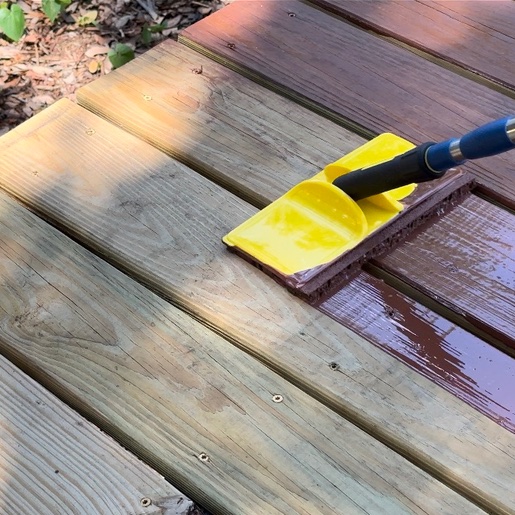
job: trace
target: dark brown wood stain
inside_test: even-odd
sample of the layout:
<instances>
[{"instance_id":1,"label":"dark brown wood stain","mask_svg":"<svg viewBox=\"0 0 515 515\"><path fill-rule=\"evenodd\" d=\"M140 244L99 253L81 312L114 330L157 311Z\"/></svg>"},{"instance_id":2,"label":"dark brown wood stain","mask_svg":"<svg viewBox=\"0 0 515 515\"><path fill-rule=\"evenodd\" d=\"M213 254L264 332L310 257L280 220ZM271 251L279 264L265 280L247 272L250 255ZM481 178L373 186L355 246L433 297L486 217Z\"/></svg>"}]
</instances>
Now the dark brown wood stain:
<instances>
[{"instance_id":1,"label":"dark brown wood stain","mask_svg":"<svg viewBox=\"0 0 515 515\"><path fill-rule=\"evenodd\" d=\"M506 345L515 349L515 215L472 194L452 211L429 226L415 234L404 243L375 262L378 266L464 317L480 330L486 332Z\"/></svg>"},{"instance_id":2,"label":"dark brown wood stain","mask_svg":"<svg viewBox=\"0 0 515 515\"><path fill-rule=\"evenodd\" d=\"M360 0L311 0L311 2L339 15L346 19L363 27L394 38L444 60L488 78L506 87L513 88L515 84L515 63L513 51L515 43L515 11L512 0L481 1L391 0L364 1ZM491 56L503 56L495 60Z\"/></svg>"},{"instance_id":3,"label":"dark brown wood stain","mask_svg":"<svg viewBox=\"0 0 515 515\"><path fill-rule=\"evenodd\" d=\"M393 132L414 142L437 141L460 135L484 123L515 112L515 100L431 62L418 55L307 5L291 0L265 2L236 2L185 30L179 40L205 50L284 93L341 121L357 125L372 133ZM512 177L515 166L515 152L508 153L467 164L467 169L474 173L479 183L487 186L507 205L515 208L515 182Z\"/></svg>"},{"instance_id":4,"label":"dark brown wood stain","mask_svg":"<svg viewBox=\"0 0 515 515\"><path fill-rule=\"evenodd\" d=\"M377 346L442 387L510 431L515 433L515 397L512 392L515 381L515 361L511 357L411 299L369 274L363 273L319 305L318 309L343 325L360 334ZM339 364L335 363L333 369L337 369Z\"/></svg>"}]
</instances>

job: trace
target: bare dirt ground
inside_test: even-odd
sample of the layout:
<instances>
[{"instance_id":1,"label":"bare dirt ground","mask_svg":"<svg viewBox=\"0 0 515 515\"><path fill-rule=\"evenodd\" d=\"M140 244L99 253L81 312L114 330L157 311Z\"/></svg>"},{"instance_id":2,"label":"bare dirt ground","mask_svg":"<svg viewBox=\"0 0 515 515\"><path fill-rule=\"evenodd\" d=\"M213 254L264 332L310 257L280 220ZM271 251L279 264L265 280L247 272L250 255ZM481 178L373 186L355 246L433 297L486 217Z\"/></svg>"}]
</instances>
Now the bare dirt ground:
<instances>
[{"instance_id":1,"label":"bare dirt ground","mask_svg":"<svg viewBox=\"0 0 515 515\"><path fill-rule=\"evenodd\" d=\"M166 38L176 38L179 31L226 5L227 0L94 0L73 2L55 22L51 23L41 10L41 0L18 0L18 4L24 11L26 22L25 35L15 44L0 34L0 136L60 98L66 97L74 100L76 90L83 85L111 71L112 65L106 54L117 43L123 43L133 47L137 56ZM82 27L77 21L85 13L94 13L89 17L96 17L93 23ZM159 26L158 31L153 33L149 42L148 33L144 28Z\"/></svg>"}]
</instances>

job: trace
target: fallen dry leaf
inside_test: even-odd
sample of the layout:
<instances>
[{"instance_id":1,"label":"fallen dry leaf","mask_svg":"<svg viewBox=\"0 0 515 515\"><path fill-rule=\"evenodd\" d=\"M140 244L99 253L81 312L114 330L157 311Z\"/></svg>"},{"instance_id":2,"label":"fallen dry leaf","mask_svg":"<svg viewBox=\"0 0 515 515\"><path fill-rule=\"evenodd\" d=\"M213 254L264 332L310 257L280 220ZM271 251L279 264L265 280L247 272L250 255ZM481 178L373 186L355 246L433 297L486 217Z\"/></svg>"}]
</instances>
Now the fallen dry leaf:
<instances>
[{"instance_id":1,"label":"fallen dry leaf","mask_svg":"<svg viewBox=\"0 0 515 515\"><path fill-rule=\"evenodd\" d=\"M108 53L110 49L108 46L102 45L93 45L88 48L85 53L85 57L92 58L98 55L103 55Z\"/></svg>"},{"instance_id":2,"label":"fallen dry leaf","mask_svg":"<svg viewBox=\"0 0 515 515\"><path fill-rule=\"evenodd\" d=\"M0 60L5 59L11 59L18 55L19 54L19 50L15 47L7 46L0 46Z\"/></svg>"}]
</instances>

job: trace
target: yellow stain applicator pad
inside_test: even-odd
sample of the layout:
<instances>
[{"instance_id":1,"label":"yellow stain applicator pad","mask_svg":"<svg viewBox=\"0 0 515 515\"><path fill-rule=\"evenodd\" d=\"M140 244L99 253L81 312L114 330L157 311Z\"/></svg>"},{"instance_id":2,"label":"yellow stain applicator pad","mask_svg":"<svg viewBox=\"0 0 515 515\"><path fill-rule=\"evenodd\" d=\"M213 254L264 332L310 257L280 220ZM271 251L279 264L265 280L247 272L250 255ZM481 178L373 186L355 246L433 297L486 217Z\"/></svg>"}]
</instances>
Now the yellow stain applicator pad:
<instances>
[{"instance_id":1,"label":"yellow stain applicator pad","mask_svg":"<svg viewBox=\"0 0 515 515\"><path fill-rule=\"evenodd\" d=\"M292 275L330 262L357 245L365 238L388 222L404 208L400 201L414 191L416 185L410 185L367 198L356 202L331 183L338 177L351 171L370 166L389 160L413 148L413 144L395 135L387 133L379 136L330 165L311 179L301 182L275 201L225 236L222 241L230 247L236 247L252 258L285 275Z\"/></svg>"}]
</instances>

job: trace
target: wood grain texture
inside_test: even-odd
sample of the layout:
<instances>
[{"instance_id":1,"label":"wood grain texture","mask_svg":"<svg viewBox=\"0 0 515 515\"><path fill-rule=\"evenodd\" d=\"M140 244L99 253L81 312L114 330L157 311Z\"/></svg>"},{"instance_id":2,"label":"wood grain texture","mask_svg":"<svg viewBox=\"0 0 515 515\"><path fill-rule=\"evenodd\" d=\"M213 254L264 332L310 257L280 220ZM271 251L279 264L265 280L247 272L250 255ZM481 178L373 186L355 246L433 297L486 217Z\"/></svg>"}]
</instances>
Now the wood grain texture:
<instances>
[{"instance_id":1,"label":"wood grain texture","mask_svg":"<svg viewBox=\"0 0 515 515\"><path fill-rule=\"evenodd\" d=\"M399 247L377 261L382 268L400 278L461 315L481 330L485 331L509 346L515 349L515 247L513 243L515 236L515 215L472 195L452 212L411 238ZM425 270L423 274L415 273L421 268Z\"/></svg>"},{"instance_id":2,"label":"wood grain texture","mask_svg":"<svg viewBox=\"0 0 515 515\"><path fill-rule=\"evenodd\" d=\"M323 138L346 138L347 131L327 121L324 126L318 117L268 92L181 45L169 42L100 81L96 81L80 90L79 99L84 106L151 142L171 155L190 155L187 161L203 170L209 169L211 178L222 184L230 183L240 197L259 200L258 204L264 205L307 177L306 172L316 172L305 163L322 161L324 151L334 158L337 141L328 146ZM411 284L461 313L481 330L507 344L512 341L513 300L509 294L514 279L507 279L502 289L488 277L488 267L506 269L506 275L513 265L506 251L498 252L494 246L509 245L512 238L510 224L514 217L506 211L504 223L499 225L504 213L483 200L476 198L474 209L462 218L463 210L437 224L431 234L448 234L447 245L433 246L432 262L448 262L450 241L458 248L453 252L468 256L472 267L479 263L485 263L466 284L483 283L483 288L471 288L453 304L453 280L448 279L449 268L435 270L428 265L421 267L418 258L425 249L415 250L416 243L403 247L396 255L407 252L416 257L388 261L389 270ZM223 147L219 146L219 139L238 130L242 135L240 139L235 134ZM184 114L181 107L186 94L195 109ZM483 241L481 248L461 233L468 225L476 242ZM320 140L307 126L320 130ZM152 95L152 101L143 100L146 91ZM227 100L219 107L218 96ZM485 291L489 291L489 300L485 303ZM497 213L496 217L486 215L493 210ZM467 268L462 258L461 269ZM203 69L201 74L190 71ZM291 124L288 112L293 113ZM215 95L212 91L226 91ZM275 150L267 153L268 146ZM274 156L285 156L282 160Z\"/></svg>"},{"instance_id":3,"label":"wood grain texture","mask_svg":"<svg viewBox=\"0 0 515 515\"><path fill-rule=\"evenodd\" d=\"M220 241L223 234L255 213L254 209L225 190L172 160L152 147L69 102L61 101L3 137L4 147L0 153L3 164L2 186L130 273L281 373L285 377L438 477L485 507L507 514L515 510L515 494L509 489L511 473L515 473L515 436L331 319L293 297L253 267L227 252ZM333 374L328 366L335 360L344 364L341 374Z\"/></svg>"},{"instance_id":4,"label":"wood grain texture","mask_svg":"<svg viewBox=\"0 0 515 515\"><path fill-rule=\"evenodd\" d=\"M515 359L471 334L380 280L363 272L353 281L335 293L318 306L320 310L366 338L382 349L485 414L510 431L515 432L515 400L512 394L512 388L515 377ZM336 361L331 368L337 372L341 365Z\"/></svg>"},{"instance_id":5,"label":"wood grain texture","mask_svg":"<svg viewBox=\"0 0 515 515\"><path fill-rule=\"evenodd\" d=\"M2 279L0 302L0 347L40 375L45 383L108 429L124 445L131 448L207 507L218 513L298 514L375 513L379 514L482 513L477 507L243 352L96 257L3 195L0 204L0 271ZM49 467L60 467L63 459L40 450ZM113 493L112 504L124 496ZM129 509L125 512L143 514L147 511ZM110 482L105 488L116 488L118 484ZM108 495L100 487L97 494ZM158 499L155 506L165 505Z\"/></svg>"},{"instance_id":6,"label":"wood grain texture","mask_svg":"<svg viewBox=\"0 0 515 515\"><path fill-rule=\"evenodd\" d=\"M364 139L252 82L236 73L170 40L155 48L113 73L80 89L77 94L79 103L88 109L111 121L198 170L254 204L261 207L281 195L300 180L311 177L325 166L364 143Z\"/></svg>"},{"instance_id":7,"label":"wood grain texture","mask_svg":"<svg viewBox=\"0 0 515 515\"><path fill-rule=\"evenodd\" d=\"M510 88L515 87L515 61L512 56L515 43L515 10L510 0L477 0L471 1L439 0L379 0L375 1L345 0L312 0L312 2L363 27L394 38L487 78Z\"/></svg>"},{"instance_id":8,"label":"wood grain texture","mask_svg":"<svg viewBox=\"0 0 515 515\"><path fill-rule=\"evenodd\" d=\"M78 514L121 514L155 515L162 513L158 505L165 501L183 499L182 504L192 506L190 501L156 472L144 464L6 360L0 355L0 514L24 514L53 515L57 513ZM5 305L7 278L2 275L1 305ZM3 329L7 325L4 311L0 309ZM147 497L154 502L148 506L140 502ZM23 322L19 319L13 322L22 326ZM5 206L2 202L2 216L5 215ZM7 243L2 238L2 247Z\"/></svg>"},{"instance_id":9,"label":"wood grain texture","mask_svg":"<svg viewBox=\"0 0 515 515\"><path fill-rule=\"evenodd\" d=\"M349 120L374 133L393 132L416 143L444 140L464 133L482 124L515 111L515 100L426 60L411 52L310 6L292 0L264 1L239 1L186 29L180 37L181 41L231 65L244 73L250 73L262 82L316 109L333 112L335 118L343 123ZM494 195L511 207L515 207L515 184L512 179L512 170L515 165L515 153L507 153L500 156L491 157L466 166L477 178L480 183L494 189Z\"/></svg>"}]
</instances>

